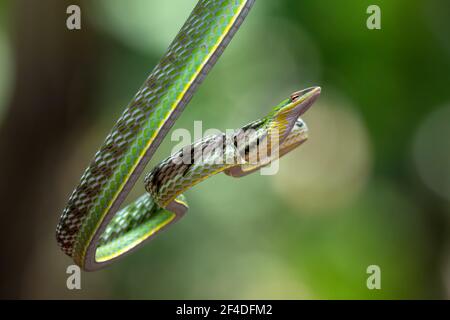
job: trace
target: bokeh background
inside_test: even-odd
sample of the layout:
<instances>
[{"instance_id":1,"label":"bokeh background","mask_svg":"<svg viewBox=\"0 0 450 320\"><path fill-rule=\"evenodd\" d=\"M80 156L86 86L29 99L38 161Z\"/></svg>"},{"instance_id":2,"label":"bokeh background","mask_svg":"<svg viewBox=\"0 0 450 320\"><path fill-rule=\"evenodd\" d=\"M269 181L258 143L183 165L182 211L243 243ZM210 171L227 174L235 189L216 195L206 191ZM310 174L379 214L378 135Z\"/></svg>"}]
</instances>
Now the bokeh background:
<instances>
[{"instance_id":1,"label":"bokeh background","mask_svg":"<svg viewBox=\"0 0 450 320\"><path fill-rule=\"evenodd\" d=\"M450 298L450 245L449 241L450 195L450 2L443 0L398 0L394 1L308 0L257 1L249 16L174 128L192 129L194 120L203 120L203 128L234 129L264 115L275 104L295 90L314 85L322 86L322 97L304 118L310 127L310 141L281 160L279 174L272 176L253 175L237 180L220 174L187 192L191 210L184 219L137 252L99 272L82 274L82 290L72 292L66 288L66 267L72 263L55 245L55 226L69 196L88 163L119 115L157 62L195 4L196 0L130 0L62 1L4 0L0 1L0 298L64 298L211 299L215 298L356 299ZM82 31L68 31L65 26L67 5L79 4L82 11ZM371 3L381 6L381 30L366 29L366 9ZM381 290L366 289L366 268L373 264L381 266ZM169 154L174 145L169 134L146 171ZM136 197L144 191L142 182L138 182L130 197Z\"/></svg>"}]
</instances>

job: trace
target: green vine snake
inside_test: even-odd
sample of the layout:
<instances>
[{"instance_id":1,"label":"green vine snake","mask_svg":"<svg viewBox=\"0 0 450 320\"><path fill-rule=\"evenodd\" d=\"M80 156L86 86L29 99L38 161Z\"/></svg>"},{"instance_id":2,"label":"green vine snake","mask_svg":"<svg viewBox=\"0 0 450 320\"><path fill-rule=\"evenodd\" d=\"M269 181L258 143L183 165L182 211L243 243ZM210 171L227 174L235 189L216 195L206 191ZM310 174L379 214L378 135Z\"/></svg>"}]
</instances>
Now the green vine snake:
<instances>
[{"instance_id":1,"label":"green vine snake","mask_svg":"<svg viewBox=\"0 0 450 320\"><path fill-rule=\"evenodd\" d=\"M221 134L204 138L174 154L156 166L145 178L145 187L148 192L121 210L120 206L163 139L191 98L193 94L237 31L255 0L200 0L161 60L151 73L118 120L83 175L79 184L70 196L68 203L61 216L56 231L57 241L62 250L68 255L84 270L91 271L99 269L132 251L181 218L187 210L187 203L182 192L204 179L223 171L229 176L240 177L260 169L298 146L307 139L307 127L299 117L307 110L320 94L320 87L314 87L293 93L273 109L266 117L248 124L230 135ZM264 154L259 151L261 145L266 145ZM250 161L251 155L256 155L256 162ZM233 161L217 161L226 158Z\"/></svg>"}]
</instances>

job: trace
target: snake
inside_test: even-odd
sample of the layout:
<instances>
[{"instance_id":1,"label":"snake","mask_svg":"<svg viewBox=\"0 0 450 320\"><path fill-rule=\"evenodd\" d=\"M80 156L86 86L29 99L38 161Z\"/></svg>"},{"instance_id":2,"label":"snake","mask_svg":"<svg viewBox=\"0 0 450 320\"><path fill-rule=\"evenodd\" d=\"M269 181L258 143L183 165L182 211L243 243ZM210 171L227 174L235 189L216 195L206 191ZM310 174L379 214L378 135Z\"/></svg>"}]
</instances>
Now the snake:
<instances>
[{"instance_id":1,"label":"snake","mask_svg":"<svg viewBox=\"0 0 450 320\"><path fill-rule=\"evenodd\" d=\"M221 172L233 177L241 177L269 166L275 161L308 140L308 128L300 117L314 102L320 94L320 87L312 87L292 93L275 107L264 117L229 133L220 133L205 137L179 150L155 166L144 179L146 193L122 208L123 202L164 138L241 25L255 0L199 0L164 55L124 110L83 174L78 185L71 194L56 226L56 239L60 249L85 271L99 270L140 247L185 215L188 205L183 192L205 179Z\"/></svg>"}]
</instances>

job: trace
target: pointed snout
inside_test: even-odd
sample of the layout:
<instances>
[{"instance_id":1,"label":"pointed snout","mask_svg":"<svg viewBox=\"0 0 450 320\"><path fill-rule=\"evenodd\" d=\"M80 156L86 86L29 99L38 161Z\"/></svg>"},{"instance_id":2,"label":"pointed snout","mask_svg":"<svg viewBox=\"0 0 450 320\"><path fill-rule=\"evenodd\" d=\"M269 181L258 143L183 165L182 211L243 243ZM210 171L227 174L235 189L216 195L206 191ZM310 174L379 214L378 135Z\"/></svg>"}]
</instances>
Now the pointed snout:
<instances>
[{"instance_id":1,"label":"pointed snout","mask_svg":"<svg viewBox=\"0 0 450 320\"><path fill-rule=\"evenodd\" d=\"M298 91L297 91L291 94L291 98L295 103L295 100L300 98L303 96L307 95L308 93L319 94L320 94L321 90L321 87L317 86L313 86L315 87L311 87Z\"/></svg>"},{"instance_id":2,"label":"pointed snout","mask_svg":"<svg viewBox=\"0 0 450 320\"><path fill-rule=\"evenodd\" d=\"M293 93L290 98L295 105L299 113L298 115L300 116L306 112L317 99L320 95L321 91L321 87L317 86L313 87L312 87L301 90Z\"/></svg>"}]
</instances>

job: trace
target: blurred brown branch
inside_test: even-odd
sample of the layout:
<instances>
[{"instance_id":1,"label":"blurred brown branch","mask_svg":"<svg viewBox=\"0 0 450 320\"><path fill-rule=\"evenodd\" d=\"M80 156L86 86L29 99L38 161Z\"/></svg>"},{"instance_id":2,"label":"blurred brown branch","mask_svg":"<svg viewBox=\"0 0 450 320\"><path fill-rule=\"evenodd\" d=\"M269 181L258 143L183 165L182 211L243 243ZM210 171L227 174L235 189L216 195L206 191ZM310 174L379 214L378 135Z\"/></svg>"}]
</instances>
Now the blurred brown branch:
<instances>
[{"instance_id":1,"label":"blurred brown branch","mask_svg":"<svg viewBox=\"0 0 450 320\"><path fill-rule=\"evenodd\" d=\"M63 157L57 152L74 131L80 130L80 125L89 105L88 87L92 84L95 52L89 27L84 23L81 31L70 31L66 29L66 8L70 3L58 0L44 1L21 0L14 1L12 9L14 17L11 30L14 43L15 71L16 77L11 101L0 129L0 174L1 216L0 251L2 255L0 270L0 298L16 298L21 296L21 283L18 283L28 265L30 257L26 254L33 251L33 240L36 236L34 226L44 219L54 220L59 213L51 212L55 209L51 199L41 199L39 190L46 190L46 194L51 195L57 186L55 182L58 165Z\"/></svg>"}]
</instances>

